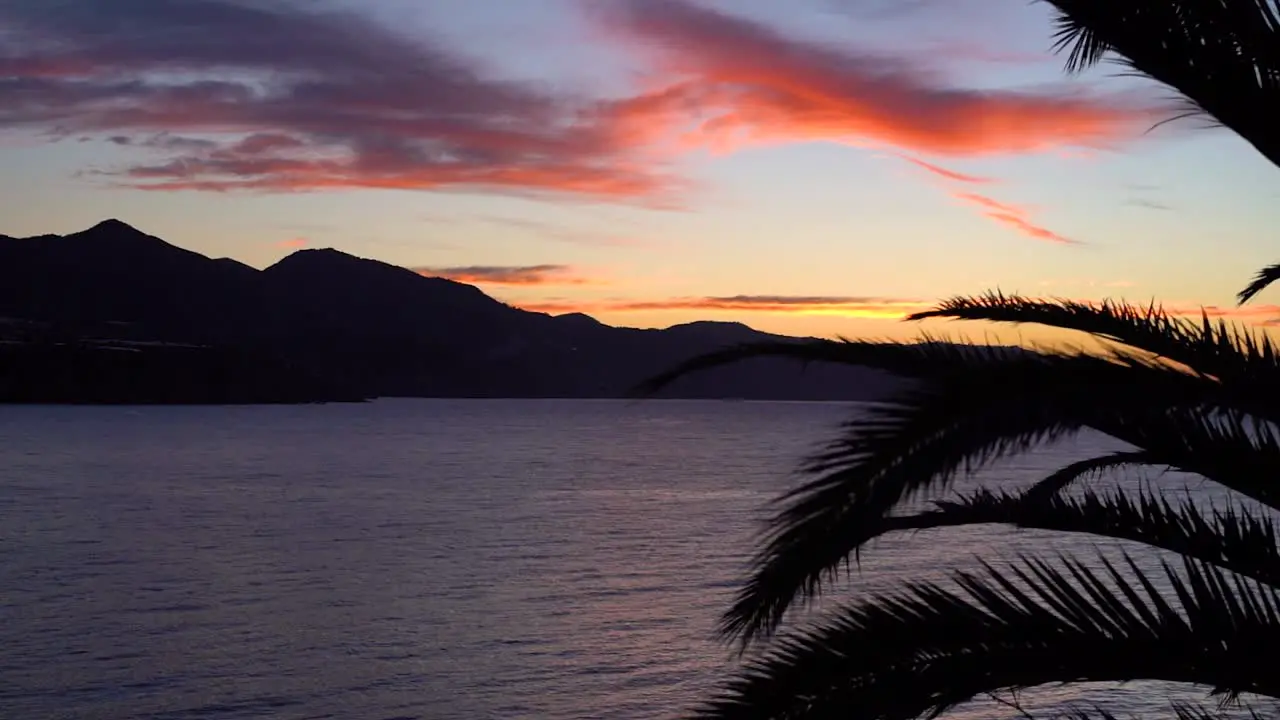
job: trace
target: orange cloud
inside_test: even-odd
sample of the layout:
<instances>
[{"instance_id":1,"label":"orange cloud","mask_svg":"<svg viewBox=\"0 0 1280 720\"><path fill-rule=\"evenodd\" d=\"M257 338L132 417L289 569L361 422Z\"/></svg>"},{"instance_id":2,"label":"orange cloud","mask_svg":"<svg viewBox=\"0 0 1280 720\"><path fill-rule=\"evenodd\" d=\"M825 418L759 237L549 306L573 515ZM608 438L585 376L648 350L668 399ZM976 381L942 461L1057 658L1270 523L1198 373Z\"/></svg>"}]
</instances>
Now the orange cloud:
<instances>
[{"instance_id":1,"label":"orange cloud","mask_svg":"<svg viewBox=\"0 0 1280 720\"><path fill-rule=\"evenodd\" d=\"M578 285L595 284L590 280L574 275L573 268L563 265L544 264L531 266L476 266L437 268L414 268L415 272L428 277L439 277L465 283L510 286L563 285Z\"/></svg>"},{"instance_id":2,"label":"orange cloud","mask_svg":"<svg viewBox=\"0 0 1280 720\"><path fill-rule=\"evenodd\" d=\"M278 242L278 246L282 248L291 249L298 249L306 247L309 243L308 239L301 237L297 237Z\"/></svg>"},{"instance_id":3,"label":"orange cloud","mask_svg":"<svg viewBox=\"0 0 1280 720\"><path fill-rule=\"evenodd\" d=\"M972 205L978 206L984 216L1009 227L1028 237L1058 244L1076 245L1080 243L1034 223L1029 219L1027 210L998 201L986 196L970 192L954 192L953 197Z\"/></svg>"},{"instance_id":4,"label":"orange cloud","mask_svg":"<svg viewBox=\"0 0 1280 720\"><path fill-rule=\"evenodd\" d=\"M953 86L899 59L857 53L792 38L762 25L682 0L619 0L592 6L602 28L654 61L668 79L646 94L613 106L614 119L633 128L636 137L648 138L673 121L685 123L684 143L724 149L751 143L820 140L881 144L921 152L956 156L1047 151L1066 146L1100 146L1136 137L1153 119L1152 109L1123 98L1104 99L1063 92L972 89Z\"/></svg>"},{"instance_id":5,"label":"orange cloud","mask_svg":"<svg viewBox=\"0 0 1280 720\"><path fill-rule=\"evenodd\" d=\"M554 314L611 312L615 313L698 310L707 311L737 311L790 314L827 315L880 319L901 319L912 313L932 307L931 303L916 300L870 297L780 296L772 295L739 295L728 297L687 297L656 300L632 300L525 302L515 301L516 305L527 310Z\"/></svg>"}]
</instances>

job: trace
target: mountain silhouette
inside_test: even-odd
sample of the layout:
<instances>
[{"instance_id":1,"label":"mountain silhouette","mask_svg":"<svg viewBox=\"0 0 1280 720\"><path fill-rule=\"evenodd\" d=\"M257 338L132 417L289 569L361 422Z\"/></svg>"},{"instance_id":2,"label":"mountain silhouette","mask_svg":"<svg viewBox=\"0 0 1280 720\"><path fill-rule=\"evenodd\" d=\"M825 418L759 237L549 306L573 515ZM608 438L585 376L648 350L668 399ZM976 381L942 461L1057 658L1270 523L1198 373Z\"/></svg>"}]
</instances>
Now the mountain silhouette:
<instances>
[{"instance_id":1,"label":"mountain silhouette","mask_svg":"<svg viewBox=\"0 0 1280 720\"><path fill-rule=\"evenodd\" d=\"M0 401L55 402L285 402L358 399L383 396L620 398L635 383L693 355L737 343L781 339L739 323L695 322L659 330L612 327L581 313L556 316L522 310L497 301L476 287L330 249L300 250L261 271L232 259L214 259L176 246L117 220L108 220L80 233L0 240ZM671 397L818 400L875 399L898 381L879 372L843 367L802 367L784 360L759 360L687 378L664 392Z\"/></svg>"}]
</instances>

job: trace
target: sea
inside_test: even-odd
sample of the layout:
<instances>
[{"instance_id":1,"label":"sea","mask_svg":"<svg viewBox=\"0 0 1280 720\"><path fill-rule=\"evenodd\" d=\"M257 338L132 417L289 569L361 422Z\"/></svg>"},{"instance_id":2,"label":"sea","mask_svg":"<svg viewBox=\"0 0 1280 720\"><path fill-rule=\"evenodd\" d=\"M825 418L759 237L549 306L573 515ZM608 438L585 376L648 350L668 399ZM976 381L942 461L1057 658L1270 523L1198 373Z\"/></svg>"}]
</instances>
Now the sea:
<instances>
[{"instance_id":1,"label":"sea","mask_svg":"<svg viewBox=\"0 0 1280 720\"><path fill-rule=\"evenodd\" d=\"M714 636L715 625L745 573L772 499L797 482L796 464L866 407L857 404L690 401L402 400L358 404L208 407L100 407L0 406L0 719L193 720L350 718L364 720L679 718L716 690L739 663L735 649ZM919 533L878 542L836 595L840 602L972 566L978 556L1000 564L1030 550L1094 553L1090 540L984 527ZM1121 716L1168 717L1170 700L1191 691L1146 683L1118 686L1049 687L1023 696L1024 707L1054 710L1097 700ZM997 464L966 484L1023 485L1074 459L1121 446L1105 437L1087 436ZM1020 714L1007 704L989 699L956 709L955 718L1005 718Z\"/></svg>"}]
</instances>

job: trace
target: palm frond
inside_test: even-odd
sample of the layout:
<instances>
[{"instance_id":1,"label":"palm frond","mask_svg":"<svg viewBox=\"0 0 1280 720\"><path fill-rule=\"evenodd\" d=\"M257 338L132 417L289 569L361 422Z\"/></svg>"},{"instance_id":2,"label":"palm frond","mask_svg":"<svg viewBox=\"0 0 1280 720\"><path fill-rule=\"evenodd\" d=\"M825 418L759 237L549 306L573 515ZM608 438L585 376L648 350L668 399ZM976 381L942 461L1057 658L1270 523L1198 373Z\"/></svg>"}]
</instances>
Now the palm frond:
<instances>
[{"instance_id":1,"label":"palm frond","mask_svg":"<svg viewBox=\"0 0 1280 720\"><path fill-rule=\"evenodd\" d=\"M1154 457L1145 452L1116 452L1074 462L1067 465L1034 484L1026 493L1028 499L1039 500L1048 500L1077 480L1083 478L1100 474L1106 471L1127 465L1139 465L1150 466L1159 464Z\"/></svg>"},{"instance_id":2,"label":"palm frond","mask_svg":"<svg viewBox=\"0 0 1280 720\"><path fill-rule=\"evenodd\" d=\"M1221 706L1211 710L1202 705L1182 702L1173 703L1173 709L1177 720L1242 720L1246 717L1250 720L1263 720L1263 716L1253 707L1246 707L1227 714Z\"/></svg>"},{"instance_id":3,"label":"palm frond","mask_svg":"<svg viewBox=\"0 0 1280 720\"><path fill-rule=\"evenodd\" d=\"M639 383L627 393L633 397L650 397L685 376L757 358L786 358L805 364L821 362L882 369L907 378L926 378L1002 361L1012 355L1031 353L1004 347L961 344L938 341L925 337L922 341L904 343L883 341L834 340L781 341L740 344L696 356Z\"/></svg>"},{"instance_id":4,"label":"palm frond","mask_svg":"<svg viewBox=\"0 0 1280 720\"><path fill-rule=\"evenodd\" d=\"M1211 431L1195 425L1212 402L1215 384L1168 368L1120 365L1088 356L1032 356L976 366L957 376L933 379L845 424L841 438L809 461L804 470L818 476L781 497L782 509L773 517L764 547L755 558L755 569L721 623L721 634L747 643L772 633L796 599L805 604L838 578L842 569L867 539L866 533L898 507L924 491L945 489L958 474L974 472L992 461L1090 427L1110 433L1141 448L1143 463L1181 467L1260 495L1273 467L1280 469L1280 444L1276 444L1276 465L1266 464L1253 472L1232 474L1239 464L1228 455L1250 447L1235 431L1241 428ZM1147 455L1146 441L1158 452ZM1149 420L1158 430L1143 430Z\"/></svg>"},{"instance_id":5,"label":"palm frond","mask_svg":"<svg viewBox=\"0 0 1280 720\"><path fill-rule=\"evenodd\" d=\"M933 716L984 693L1065 682L1153 680L1204 685L1226 695L1280 693L1280 677L1268 664L1257 662L1280 642L1280 598L1274 590L1188 559L1179 571L1166 564L1164 570L1173 593L1167 599L1131 559L1126 574L1102 557L1103 572L1063 556L1059 567L1029 559L1002 572L988 565L982 573L955 572L956 590L934 583L910 583L904 592L878 596L843 609L835 620L779 639L768 653L752 662L695 716L704 720L859 717L869 720L907 720Z\"/></svg>"},{"instance_id":6,"label":"palm frond","mask_svg":"<svg viewBox=\"0 0 1280 720\"><path fill-rule=\"evenodd\" d=\"M978 456L984 461L1069 432L1070 425L999 425L997 419L979 421L979 432L993 432L993 437L982 438L959 429L945 441L957 443L952 450L939 446L916 446L897 464L874 474L864 474L866 466L806 486L785 496L793 500L771 522L772 531L763 549L754 557L754 569L720 623L722 635L740 640L744 648L757 638L771 635L797 600L804 606L838 579L850 556L856 559L869 542L891 532L992 523L1094 535L1132 541L1190 555L1280 585L1280 565L1272 523L1244 510L1216 510L1207 518L1192 505L1170 506L1166 500L1146 496L1135 506L1124 495L1100 500L1086 492L1083 499L1057 497L1057 492L1074 478L1126 464L1168 467L1203 475L1243 495L1275 507L1280 501L1280 444L1258 439L1241 425L1206 426L1189 416L1183 426L1173 421L1129 436L1132 441L1152 436L1154 449L1106 455L1068 465L1017 495L975 495L964 501L942 501L934 511L910 515L891 515L875 492L879 487L898 488L908 496L931 481L944 487L961 463L948 452L994 453ZM1240 460L1252 455L1255 459L1243 467ZM1021 418L1005 416L1015 424Z\"/></svg>"},{"instance_id":7,"label":"palm frond","mask_svg":"<svg viewBox=\"0 0 1280 720\"><path fill-rule=\"evenodd\" d=\"M1172 316L1154 303L1144 307L1109 300L1091 303L1060 299L1043 300L993 292L974 297L960 296L943 301L936 308L911 315L908 319L946 318L1019 324L1030 323L1083 332L1180 363L1198 372L1217 377L1226 382L1249 383L1256 393L1257 383L1264 381L1280 390L1280 351L1266 334L1219 320L1215 322L1205 316L1198 322Z\"/></svg>"},{"instance_id":8,"label":"palm frond","mask_svg":"<svg viewBox=\"0 0 1280 720\"><path fill-rule=\"evenodd\" d=\"M1172 703L1173 717L1178 720L1263 720L1263 716L1254 707L1233 708L1229 711L1220 704L1212 710L1201 704L1195 704L1179 701ZM1089 708L1077 707L1062 715L1050 717L1065 720L1120 720L1117 715L1103 707L1095 705ZM1151 720L1150 716L1132 715L1128 720ZM1029 720L1036 720L1034 716L1028 715Z\"/></svg>"},{"instance_id":9,"label":"palm frond","mask_svg":"<svg viewBox=\"0 0 1280 720\"><path fill-rule=\"evenodd\" d=\"M1232 408L1175 407L1155 408L1149 413L1104 414L1089 423L1090 427L1137 447L1156 464L1199 475L1274 509L1280 509L1280 484L1276 480L1280 475L1280 438L1274 425L1249 416Z\"/></svg>"},{"instance_id":10,"label":"palm frond","mask_svg":"<svg viewBox=\"0 0 1280 720\"><path fill-rule=\"evenodd\" d=\"M1272 0L1044 0L1057 10L1054 49L1067 54L1066 65L1069 71L1080 71L1110 57L1130 69L1174 89L1193 106L1243 138L1274 163L1280 164L1280 138L1275 131L1280 117L1280 27L1277 23L1277 6Z\"/></svg>"},{"instance_id":11,"label":"palm frond","mask_svg":"<svg viewBox=\"0 0 1280 720\"><path fill-rule=\"evenodd\" d=\"M1264 268L1258 272L1248 286L1237 294L1238 303L1242 305L1248 302L1258 294L1280 279L1280 264L1276 264Z\"/></svg>"},{"instance_id":12,"label":"palm frond","mask_svg":"<svg viewBox=\"0 0 1280 720\"><path fill-rule=\"evenodd\" d=\"M771 523L772 530L763 551L756 557L756 569L720 626L724 636L741 638L744 646L757 637L772 634L795 599L809 600L838 578L840 570L861 545L849 529L874 527L893 507L931 486L945 487L957 473L974 470L999 457L1016 453L1075 431L1080 426L1039 413L1033 404L1014 409L1018 395L1011 394L995 407L973 403L979 387L988 386L992 380L970 376L979 382L913 392L895 402L868 409L866 416L845 424L847 437L811 461L806 470L819 476L780 498L785 505Z\"/></svg>"},{"instance_id":13,"label":"palm frond","mask_svg":"<svg viewBox=\"0 0 1280 720\"><path fill-rule=\"evenodd\" d=\"M1143 491L1136 498L1119 491L1102 494L1090 491L1071 497L1044 497L1027 490L1021 493L996 492L984 489L954 500L936 501L934 509L914 514L882 518L876 526L857 529L868 540L890 533L984 524L1000 524L1014 527L1090 535L1134 542L1186 556L1280 588L1280 555L1275 526L1270 517L1237 505L1202 510L1188 498L1174 504L1165 495Z\"/></svg>"}]
</instances>

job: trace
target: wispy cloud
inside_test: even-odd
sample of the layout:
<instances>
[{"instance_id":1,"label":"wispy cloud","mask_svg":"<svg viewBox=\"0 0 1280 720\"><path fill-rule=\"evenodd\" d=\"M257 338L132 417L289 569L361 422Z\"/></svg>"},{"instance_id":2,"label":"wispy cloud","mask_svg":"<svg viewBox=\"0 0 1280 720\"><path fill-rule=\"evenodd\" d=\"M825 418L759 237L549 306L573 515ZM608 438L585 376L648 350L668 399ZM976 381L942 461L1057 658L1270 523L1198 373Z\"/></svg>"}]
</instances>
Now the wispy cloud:
<instances>
[{"instance_id":1,"label":"wispy cloud","mask_svg":"<svg viewBox=\"0 0 1280 720\"><path fill-rule=\"evenodd\" d=\"M738 295L721 297L683 297L649 300L552 301L548 302L516 301L517 305L525 309L556 314L576 312L589 313L626 313L668 311L730 311L793 314L814 314L883 319L898 319L927 308L931 304L915 300L877 297L754 295Z\"/></svg>"},{"instance_id":2,"label":"wispy cloud","mask_svg":"<svg viewBox=\"0 0 1280 720\"><path fill-rule=\"evenodd\" d=\"M461 282L473 284L510 286L571 285L597 284L597 282L581 276L572 267L564 265L545 264L528 266L474 266L434 268L428 267L413 268L416 273L431 277L440 277Z\"/></svg>"},{"instance_id":3,"label":"wispy cloud","mask_svg":"<svg viewBox=\"0 0 1280 720\"><path fill-rule=\"evenodd\" d=\"M309 239L302 237L296 237L283 240L278 243L279 247L287 249L299 249L309 246Z\"/></svg>"},{"instance_id":4,"label":"wispy cloud","mask_svg":"<svg viewBox=\"0 0 1280 720\"><path fill-rule=\"evenodd\" d=\"M1030 218L1027 210L983 195L971 192L954 192L953 197L978 208L982 215L1031 238L1057 244L1078 245L1079 241L1068 238L1033 222Z\"/></svg>"},{"instance_id":5,"label":"wispy cloud","mask_svg":"<svg viewBox=\"0 0 1280 720\"><path fill-rule=\"evenodd\" d=\"M1153 200L1141 198L1129 198L1124 204L1130 206L1162 211L1169 211L1173 210L1172 206Z\"/></svg>"},{"instance_id":6,"label":"wispy cloud","mask_svg":"<svg viewBox=\"0 0 1280 720\"><path fill-rule=\"evenodd\" d=\"M248 3L237 0L4 0L0 10L0 129L29 129L54 137L89 136L160 153L162 158L121 169L119 180L144 189L301 191L331 188L480 188L503 192L550 192L607 199L655 199L681 184L638 158L613 128L593 116L590 101L491 77L436 42L411 40L356 14L334 12L297 2Z\"/></svg>"},{"instance_id":7,"label":"wispy cloud","mask_svg":"<svg viewBox=\"0 0 1280 720\"><path fill-rule=\"evenodd\" d=\"M1007 65L1022 65L1058 62L1050 53L1042 53L995 50L986 45L955 41L931 43L928 50L933 57L942 57L950 60Z\"/></svg>"},{"instance_id":8,"label":"wispy cloud","mask_svg":"<svg viewBox=\"0 0 1280 720\"><path fill-rule=\"evenodd\" d=\"M971 175L952 170L906 155L898 154L900 158L939 177L949 180L971 184L987 184L995 182L993 178Z\"/></svg>"},{"instance_id":9,"label":"wispy cloud","mask_svg":"<svg viewBox=\"0 0 1280 720\"><path fill-rule=\"evenodd\" d=\"M620 120L630 120L640 133L655 134L654 127L675 121L696 123L684 137L685 142L720 147L763 142L826 140L887 145L907 151L957 156L1045 151L1067 146L1097 146L1133 138L1152 121L1151 109L1122 98L1102 98L1056 90L968 89L926 72L902 58L865 54L799 40L757 23L683 0L621 0L592 5L602 26L653 62L666 80L645 95L617 105L614 110Z\"/></svg>"}]
</instances>

